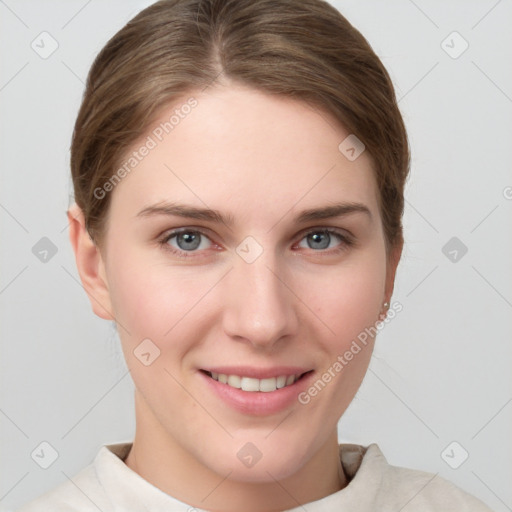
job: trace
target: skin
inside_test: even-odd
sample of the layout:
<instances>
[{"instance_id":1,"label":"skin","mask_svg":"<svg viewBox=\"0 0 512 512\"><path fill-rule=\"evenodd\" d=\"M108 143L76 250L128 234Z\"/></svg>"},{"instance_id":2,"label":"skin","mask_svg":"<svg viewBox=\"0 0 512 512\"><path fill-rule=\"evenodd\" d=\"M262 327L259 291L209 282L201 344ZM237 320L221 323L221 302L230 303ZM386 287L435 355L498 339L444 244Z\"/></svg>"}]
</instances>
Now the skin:
<instances>
[{"instance_id":1,"label":"skin","mask_svg":"<svg viewBox=\"0 0 512 512\"><path fill-rule=\"evenodd\" d=\"M337 423L359 387L370 361L374 339L306 406L296 401L284 411L265 416L246 415L227 406L206 387L197 370L207 365L247 365L258 367L297 365L313 369L320 377L367 327L375 325L385 301L390 302L401 245L387 254L371 157L366 151L351 163L337 147L349 133L332 117L302 102L268 95L240 85L224 84L193 94L199 104L115 187L101 248L94 244L85 230L82 212L75 204L69 209L70 236L82 282L97 316L117 322L124 355L135 384L136 432L133 447L125 463L156 487L190 505L211 510L259 512L292 508L336 492L348 484L338 456ZM202 208L208 207L233 216L234 225L162 215L136 217L143 208L164 201L180 202ZM344 201L364 203L372 214L354 213L341 217L295 224L294 219L301 211ZM180 256L165 249L181 250L176 237L159 246L159 236L183 227L203 231L200 247ZM332 234L327 249L314 243L306 234L327 228L350 234L355 242L351 247ZM236 247L249 235L264 249L260 257L249 264L237 254ZM160 349L160 356L147 367L132 352L147 337ZM263 457L250 469L240 462L236 453L249 441L261 451ZM186 98L164 109L154 126L167 119Z\"/></svg>"}]
</instances>

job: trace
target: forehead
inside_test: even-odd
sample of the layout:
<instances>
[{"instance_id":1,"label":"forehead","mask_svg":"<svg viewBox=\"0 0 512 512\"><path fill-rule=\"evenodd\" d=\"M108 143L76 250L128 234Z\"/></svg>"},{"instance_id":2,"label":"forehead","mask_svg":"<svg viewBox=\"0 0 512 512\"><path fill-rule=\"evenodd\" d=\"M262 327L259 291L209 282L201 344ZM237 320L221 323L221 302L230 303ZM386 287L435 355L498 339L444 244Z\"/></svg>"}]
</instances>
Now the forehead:
<instances>
[{"instance_id":1,"label":"forehead","mask_svg":"<svg viewBox=\"0 0 512 512\"><path fill-rule=\"evenodd\" d=\"M371 158L365 151L355 161L350 161L339 150L340 143L350 135L332 116L303 102L266 94L244 86L232 86L211 88L184 96L171 105L161 109L148 131L131 149L124 159L125 164L129 158L137 160L114 190L111 207L127 214L159 201L176 200L230 212L236 215L256 216L263 222L265 217L269 220L300 203L302 208L346 200L363 202L377 214L377 193ZM144 145L151 149L141 151Z\"/></svg>"}]
</instances>

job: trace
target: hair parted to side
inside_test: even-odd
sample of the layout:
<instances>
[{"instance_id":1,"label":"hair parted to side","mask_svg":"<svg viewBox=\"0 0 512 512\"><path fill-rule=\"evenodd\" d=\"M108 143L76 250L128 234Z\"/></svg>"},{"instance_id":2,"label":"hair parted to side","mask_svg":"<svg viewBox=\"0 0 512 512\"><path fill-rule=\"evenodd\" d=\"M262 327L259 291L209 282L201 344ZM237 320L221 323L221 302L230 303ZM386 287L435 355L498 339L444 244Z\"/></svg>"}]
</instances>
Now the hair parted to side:
<instances>
[{"instance_id":1,"label":"hair parted to side","mask_svg":"<svg viewBox=\"0 0 512 512\"><path fill-rule=\"evenodd\" d=\"M96 58L89 73L81 107L75 125L71 147L71 168L76 202L84 213L87 230L94 241L100 244L108 214L111 192L100 199L94 192L113 176L128 149L149 130L151 123L162 107L192 91L223 81L243 84L268 93L303 101L330 114L364 143L373 160L387 250L403 241L402 217L404 206L404 185L409 172L410 158L406 129L398 107L392 82L385 68L364 37L330 4L322 0L161 0L143 10L111 38Z\"/></svg>"}]
</instances>

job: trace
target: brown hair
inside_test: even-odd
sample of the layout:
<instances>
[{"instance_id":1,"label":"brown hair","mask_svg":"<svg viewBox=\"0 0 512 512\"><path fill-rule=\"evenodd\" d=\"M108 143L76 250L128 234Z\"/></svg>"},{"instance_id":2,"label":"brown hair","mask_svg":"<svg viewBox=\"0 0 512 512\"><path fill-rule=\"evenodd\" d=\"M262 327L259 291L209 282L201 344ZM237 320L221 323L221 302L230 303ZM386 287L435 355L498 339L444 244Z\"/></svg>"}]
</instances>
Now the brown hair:
<instances>
[{"instance_id":1,"label":"brown hair","mask_svg":"<svg viewBox=\"0 0 512 512\"><path fill-rule=\"evenodd\" d=\"M391 80L385 68L366 40L333 6L322 0L161 0L143 10L111 38L96 58L89 73L82 103L75 125L71 148L71 168L76 202L84 213L87 230L96 243L100 242L108 214L110 193L100 197L95 192L111 179L127 150L148 131L150 124L163 106L193 90L209 86L222 75L229 80L247 85L267 93L281 95L310 103L329 113L363 142L372 157L379 194L379 203L387 249L402 242L403 191L411 163L406 131L397 103Z\"/></svg>"}]
</instances>

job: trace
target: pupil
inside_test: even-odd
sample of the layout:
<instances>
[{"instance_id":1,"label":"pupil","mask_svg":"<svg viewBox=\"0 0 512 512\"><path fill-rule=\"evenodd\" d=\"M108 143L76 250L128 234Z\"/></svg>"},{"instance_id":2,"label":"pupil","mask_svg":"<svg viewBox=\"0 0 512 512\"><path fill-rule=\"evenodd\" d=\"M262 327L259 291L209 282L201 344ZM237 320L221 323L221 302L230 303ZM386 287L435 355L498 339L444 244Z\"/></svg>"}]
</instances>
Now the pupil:
<instances>
[{"instance_id":1,"label":"pupil","mask_svg":"<svg viewBox=\"0 0 512 512\"><path fill-rule=\"evenodd\" d=\"M320 249L324 249L328 247L330 241L330 237L329 233L325 232L318 232L311 235L310 234L310 239L311 239L313 243L313 247L309 246L312 248Z\"/></svg>"},{"instance_id":2,"label":"pupil","mask_svg":"<svg viewBox=\"0 0 512 512\"><path fill-rule=\"evenodd\" d=\"M188 250L195 249L199 246L200 240L198 234L191 232L180 233L177 237L177 242L179 247L184 250Z\"/></svg>"}]
</instances>

